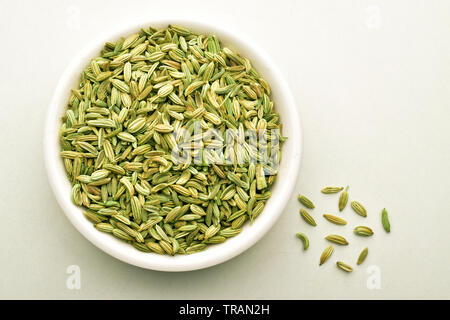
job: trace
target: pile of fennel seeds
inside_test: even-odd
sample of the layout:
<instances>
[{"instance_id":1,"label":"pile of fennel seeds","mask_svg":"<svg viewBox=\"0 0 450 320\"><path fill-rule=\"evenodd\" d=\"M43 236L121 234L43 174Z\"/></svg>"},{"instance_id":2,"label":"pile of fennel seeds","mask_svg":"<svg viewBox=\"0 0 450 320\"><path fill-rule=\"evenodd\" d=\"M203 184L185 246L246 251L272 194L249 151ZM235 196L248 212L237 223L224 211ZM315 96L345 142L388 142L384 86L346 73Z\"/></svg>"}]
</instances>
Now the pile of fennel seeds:
<instances>
[{"instance_id":1,"label":"pile of fennel seeds","mask_svg":"<svg viewBox=\"0 0 450 320\"><path fill-rule=\"evenodd\" d=\"M338 204L338 208L341 213L347 205L349 198L348 185L344 191L344 187L325 187L320 191L324 194L333 194L340 193ZM336 234L329 234L324 238L335 245L346 246L350 244L343 236ZM354 234L363 237L371 237L374 233L370 227L364 226L356 226L353 230ZM367 210L359 201L351 201L350 205L355 213L362 217L367 217ZM327 221L336 225L343 226L347 224L346 220L337 216L329 214L323 214L323 216ZM334 251L333 245L329 245L323 250L319 260L319 265L323 264L330 258ZM304 221L315 228L317 225L316 221L310 213L301 207L300 214ZM381 223L385 231L389 234L391 229L387 211L384 207L381 212ZM297 198L301 204L309 210L315 209L315 205L310 199L300 193ZM310 242L306 234L299 232L295 235L302 241L304 250L309 248ZM353 267L342 261L337 261L336 263L337 267L344 271L349 273L353 271ZM361 252L356 260L356 264L359 265L363 263L367 256L369 250L367 246Z\"/></svg>"},{"instance_id":2,"label":"pile of fennel seeds","mask_svg":"<svg viewBox=\"0 0 450 320\"><path fill-rule=\"evenodd\" d=\"M281 157L281 144L286 138L281 136L281 125L270 96L270 85L259 76L248 59L222 46L215 36L199 35L177 25L160 30L149 28L112 43L106 43L100 57L94 58L82 73L79 88L72 91L60 131L61 156L72 186L71 197L73 202L84 209L84 214L97 228L133 245L138 250L163 254L188 254L203 250L210 244L221 243L240 233L244 224L256 218L263 210L265 203L271 196L270 189L276 178L276 169ZM208 154L199 148L199 144L217 143L221 141L199 141L194 135L189 142L173 133L183 129L192 134L194 123L200 123L203 130L216 129L223 133L229 129L236 130L240 143L226 147L224 153L232 164L179 163L171 157L171 151L183 142L194 158L202 151L205 158L217 159L217 154ZM253 146L244 135L245 130L262 131L267 144ZM259 148L269 151L258 154ZM258 158L257 164L250 160Z\"/></svg>"}]
</instances>

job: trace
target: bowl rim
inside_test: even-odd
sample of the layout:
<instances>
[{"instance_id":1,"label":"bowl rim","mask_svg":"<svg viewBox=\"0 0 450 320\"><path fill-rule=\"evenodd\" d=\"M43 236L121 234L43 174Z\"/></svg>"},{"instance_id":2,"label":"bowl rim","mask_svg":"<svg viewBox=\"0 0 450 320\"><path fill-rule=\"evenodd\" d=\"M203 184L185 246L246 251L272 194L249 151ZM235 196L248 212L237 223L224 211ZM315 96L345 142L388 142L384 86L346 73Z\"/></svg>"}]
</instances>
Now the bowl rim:
<instances>
[{"instance_id":1,"label":"bowl rim","mask_svg":"<svg viewBox=\"0 0 450 320\"><path fill-rule=\"evenodd\" d=\"M126 263L143 268L161 271L188 271L206 268L222 263L237 256L252 246L264 236L280 217L294 189L300 167L303 139L301 131L300 115L290 88L276 65L268 55L263 50L240 31L203 19L191 19L184 17L173 16L165 17L142 19L122 25L96 38L75 55L61 75L48 108L43 142L45 166L49 183L58 203L69 220L82 235L98 248L112 256ZM293 121L298 125L292 127L289 136L292 151L288 156L287 161L285 153L282 162L288 161L288 169L289 173L283 183L273 187L285 189L274 202L270 197L271 208L267 205L261 215L253 223L251 227L246 226L246 232L212 247L223 246L219 251L210 249L191 255L178 255L171 257L140 252L133 247L95 229L82 213L80 208L75 206L70 199L70 194L63 185L67 185L68 181L60 157L58 137L61 110L65 110L67 98L75 75L79 80L80 67L86 65L85 60L93 57L92 52L97 51L106 42L137 31L142 27L153 26L157 27L169 24L181 25L192 29L218 35L219 39L225 37L231 39L241 51L251 51L251 58L256 58L264 65L269 66L272 80L276 79L278 88L285 102L283 108L289 109L289 121Z\"/></svg>"}]
</instances>

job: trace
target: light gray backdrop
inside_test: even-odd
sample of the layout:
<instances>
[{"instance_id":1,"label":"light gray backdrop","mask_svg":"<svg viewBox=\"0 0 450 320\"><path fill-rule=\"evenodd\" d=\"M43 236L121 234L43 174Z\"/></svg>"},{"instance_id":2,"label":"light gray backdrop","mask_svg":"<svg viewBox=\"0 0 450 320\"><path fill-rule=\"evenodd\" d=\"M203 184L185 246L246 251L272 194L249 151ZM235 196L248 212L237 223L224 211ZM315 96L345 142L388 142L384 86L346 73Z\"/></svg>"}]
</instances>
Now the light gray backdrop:
<instances>
[{"instance_id":1,"label":"light gray backdrop","mask_svg":"<svg viewBox=\"0 0 450 320\"><path fill-rule=\"evenodd\" d=\"M308 1L177 1L55 1L1 1L0 6L0 70L1 74L0 97L1 176L0 191L1 230L0 235L0 298L93 298L206 299L247 298L289 299L344 298L450 298L449 247L450 200L450 130L450 1L380 1L376 0ZM60 75L73 56L99 33L136 18L166 16L171 13L207 18L240 30L252 38L272 56L290 84L301 112L304 140L302 166L296 190L311 196L317 205L314 214L322 225L315 229L307 226L298 215L299 205L294 196L279 221L266 237L245 253L226 263L205 270L177 274L150 271L127 265L101 252L81 236L67 220L58 206L48 185L43 163L42 134L47 106ZM348 248L337 248L333 257L354 264L357 254L367 244L370 250L368 260L351 274L342 273L332 262L318 268L318 257L326 243L323 237L337 228L323 222L320 214L336 212L337 197L321 195L319 191L325 185L350 185L350 198L364 202L370 215L365 221L347 208L343 215L350 223L343 233L352 242ZM351 232L351 225L366 224L373 226L376 234L372 239L357 239ZM384 206L390 212L392 231L388 236L381 228L379 213ZM305 254L294 234L299 231L307 233L311 239L310 249ZM67 280L78 267L81 273L81 288L67 287Z\"/></svg>"}]
</instances>

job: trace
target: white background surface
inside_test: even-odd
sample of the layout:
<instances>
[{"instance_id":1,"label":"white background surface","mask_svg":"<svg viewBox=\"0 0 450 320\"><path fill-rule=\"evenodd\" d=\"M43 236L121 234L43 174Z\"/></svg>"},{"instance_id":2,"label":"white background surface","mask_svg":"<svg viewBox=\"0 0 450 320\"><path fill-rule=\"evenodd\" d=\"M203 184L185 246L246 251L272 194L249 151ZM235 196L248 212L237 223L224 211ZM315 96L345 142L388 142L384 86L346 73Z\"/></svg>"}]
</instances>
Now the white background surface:
<instances>
[{"instance_id":1,"label":"white background surface","mask_svg":"<svg viewBox=\"0 0 450 320\"><path fill-rule=\"evenodd\" d=\"M450 298L449 250L450 246L450 129L450 2L446 1L221 1L1 1L0 6L0 32L2 47L0 52L1 96L0 136L2 141L0 199L1 226L0 239L0 298L74 298L219 299L235 298L262 299L337 299ZM136 268L114 259L93 246L78 233L64 216L51 193L44 170L42 151L43 125L48 104L59 77L75 53L98 34L125 21L170 14L170 12L208 19L241 31L251 37L277 61L293 91L301 113L304 138L302 166L296 190L310 196L317 205L313 213L320 225L315 229L303 223L298 213L300 206L294 196L279 221L263 239L243 254L225 263L208 269L185 273L163 273ZM350 200L360 200L368 208L368 219L360 218L348 208L341 215L349 221L348 227L333 226L321 218L322 213L337 213L337 196L319 194L324 185L350 185ZM323 237L330 232L339 233L347 237L351 245L337 248L331 260L319 268L318 259L326 243ZM358 252L366 246L370 246L367 261L351 274L342 273L333 263L338 259L354 265ZM66 287L67 267L75 264L81 269L81 290L71 290ZM372 226L376 234L371 239L362 239L352 235L352 227L361 224ZM392 232L388 235L382 230L379 215L384 206L390 213ZM381 289L372 289L367 285L371 265L380 272ZM303 252L300 241L293 235L300 230L307 233L311 240L310 250Z\"/></svg>"}]
</instances>

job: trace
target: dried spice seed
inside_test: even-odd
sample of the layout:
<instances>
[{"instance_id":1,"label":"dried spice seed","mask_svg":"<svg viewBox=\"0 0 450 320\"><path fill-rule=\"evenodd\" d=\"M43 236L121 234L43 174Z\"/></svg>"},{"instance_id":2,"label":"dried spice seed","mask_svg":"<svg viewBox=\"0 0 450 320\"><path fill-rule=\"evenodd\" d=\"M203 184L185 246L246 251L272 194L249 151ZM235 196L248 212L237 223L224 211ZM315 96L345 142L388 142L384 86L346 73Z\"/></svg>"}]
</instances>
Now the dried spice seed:
<instances>
[{"instance_id":1,"label":"dried spice seed","mask_svg":"<svg viewBox=\"0 0 450 320\"><path fill-rule=\"evenodd\" d=\"M95 224L96 229L103 232L108 233L112 233L112 232L114 228L111 224L107 223L97 223L99 224Z\"/></svg>"},{"instance_id":2,"label":"dried spice seed","mask_svg":"<svg viewBox=\"0 0 450 320\"><path fill-rule=\"evenodd\" d=\"M112 232L113 235L122 240L127 241L132 241L133 239L132 237L125 232L120 229L113 229Z\"/></svg>"},{"instance_id":3,"label":"dried spice seed","mask_svg":"<svg viewBox=\"0 0 450 320\"><path fill-rule=\"evenodd\" d=\"M299 232L299 233L295 234L297 235L295 236L301 240L303 244L304 250L307 250L309 246L309 241L308 237L304 234Z\"/></svg>"},{"instance_id":4,"label":"dried spice seed","mask_svg":"<svg viewBox=\"0 0 450 320\"><path fill-rule=\"evenodd\" d=\"M277 166L281 156L281 144L287 139L281 135L282 125L270 96L270 86L253 68L250 60L223 46L214 35L196 34L181 26L169 26L165 29L145 28L121 40L106 43L98 57L94 57L81 73L80 82L76 89L72 90L59 132L60 153L68 178L72 185L70 195L74 204L83 208L83 214L100 231L108 233L128 243L140 251L169 255L194 253L238 235L247 221L252 221L262 214L277 174ZM264 139L254 141L247 132L264 132ZM186 164L174 155L178 153L194 160ZM228 131L230 133L235 143L228 143ZM262 160L259 150L268 151ZM200 154L202 159L195 161Z\"/></svg>"},{"instance_id":5,"label":"dried spice seed","mask_svg":"<svg viewBox=\"0 0 450 320\"><path fill-rule=\"evenodd\" d=\"M331 245L324 249L324 250L321 255L319 263L319 266L326 262L332 254L334 250L333 245L332 247Z\"/></svg>"},{"instance_id":6,"label":"dried spice seed","mask_svg":"<svg viewBox=\"0 0 450 320\"><path fill-rule=\"evenodd\" d=\"M313 226L315 226L317 225L315 221L311 215L305 210L304 209L300 209L300 213L302 218L309 224Z\"/></svg>"},{"instance_id":7,"label":"dried spice seed","mask_svg":"<svg viewBox=\"0 0 450 320\"><path fill-rule=\"evenodd\" d=\"M340 225L346 225L347 223L347 221L339 217L332 215L328 214L324 214L323 217L329 221L335 224Z\"/></svg>"},{"instance_id":8,"label":"dried spice seed","mask_svg":"<svg viewBox=\"0 0 450 320\"><path fill-rule=\"evenodd\" d=\"M361 236L372 236L374 234L372 230L368 227L364 226L358 226L354 228L354 233Z\"/></svg>"},{"instance_id":9,"label":"dried spice seed","mask_svg":"<svg viewBox=\"0 0 450 320\"><path fill-rule=\"evenodd\" d=\"M339 235L332 234L327 236L326 235L325 239L331 242L341 245L348 245L348 241L343 237Z\"/></svg>"},{"instance_id":10,"label":"dried spice seed","mask_svg":"<svg viewBox=\"0 0 450 320\"><path fill-rule=\"evenodd\" d=\"M349 265L343 262L339 261L336 263L339 268L344 271L349 272L349 273L353 271L353 268Z\"/></svg>"},{"instance_id":11,"label":"dried spice seed","mask_svg":"<svg viewBox=\"0 0 450 320\"><path fill-rule=\"evenodd\" d=\"M345 207L348 201L348 191L349 187L347 186L345 190L341 193L339 200L339 211L342 211Z\"/></svg>"},{"instance_id":12,"label":"dried spice seed","mask_svg":"<svg viewBox=\"0 0 450 320\"><path fill-rule=\"evenodd\" d=\"M385 231L389 233L390 231L390 222L389 222L387 210L384 208L382 211L382 224Z\"/></svg>"},{"instance_id":13,"label":"dried spice seed","mask_svg":"<svg viewBox=\"0 0 450 320\"><path fill-rule=\"evenodd\" d=\"M299 195L298 198L299 201L306 207L310 209L314 209L315 207L311 200L310 200L304 196L303 195Z\"/></svg>"},{"instance_id":14,"label":"dried spice seed","mask_svg":"<svg viewBox=\"0 0 450 320\"><path fill-rule=\"evenodd\" d=\"M367 212L365 208L358 202L356 201L352 201L351 204L352 209L358 214L361 216L366 217L367 217Z\"/></svg>"},{"instance_id":15,"label":"dried spice seed","mask_svg":"<svg viewBox=\"0 0 450 320\"><path fill-rule=\"evenodd\" d=\"M368 254L368 248L366 247L360 254L357 261L357 265L359 265L363 263L366 258Z\"/></svg>"},{"instance_id":16,"label":"dried spice seed","mask_svg":"<svg viewBox=\"0 0 450 320\"><path fill-rule=\"evenodd\" d=\"M321 192L325 194L332 194L337 193L343 190L345 188L341 187L326 187L322 189Z\"/></svg>"}]
</instances>

